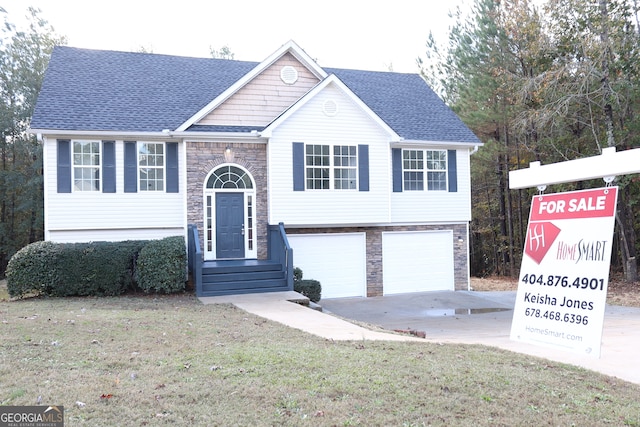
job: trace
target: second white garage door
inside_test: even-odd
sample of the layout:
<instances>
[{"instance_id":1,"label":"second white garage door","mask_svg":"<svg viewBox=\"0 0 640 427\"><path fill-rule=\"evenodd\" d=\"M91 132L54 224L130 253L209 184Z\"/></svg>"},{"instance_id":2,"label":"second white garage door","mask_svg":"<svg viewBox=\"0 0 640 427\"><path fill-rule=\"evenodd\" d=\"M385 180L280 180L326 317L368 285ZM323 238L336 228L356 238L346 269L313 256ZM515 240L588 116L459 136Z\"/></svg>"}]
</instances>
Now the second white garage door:
<instances>
[{"instance_id":1,"label":"second white garage door","mask_svg":"<svg viewBox=\"0 0 640 427\"><path fill-rule=\"evenodd\" d=\"M454 290L453 236L451 231L426 231L424 232L386 232L382 234L383 252L383 291L385 295L392 294L444 290Z\"/></svg>"},{"instance_id":2,"label":"second white garage door","mask_svg":"<svg viewBox=\"0 0 640 427\"><path fill-rule=\"evenodd\" d=\"M322 291L322 298L331 298L361 296L366 296L366 233L327 234L311 234L287 235L288 239L293 251L294 266L302 269L304 279L315 279L321 283Z\"/></svg>"}]
</instances>

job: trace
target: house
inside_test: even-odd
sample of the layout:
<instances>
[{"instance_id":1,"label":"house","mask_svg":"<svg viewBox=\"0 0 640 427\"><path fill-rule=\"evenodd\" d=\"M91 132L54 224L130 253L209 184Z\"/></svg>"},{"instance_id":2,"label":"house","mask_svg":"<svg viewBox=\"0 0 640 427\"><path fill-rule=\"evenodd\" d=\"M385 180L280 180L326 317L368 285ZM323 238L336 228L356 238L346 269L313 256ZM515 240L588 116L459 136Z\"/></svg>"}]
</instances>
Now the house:
<instances>
[{"instance_id":1,"label":"house","mask_svg":"<svg viewBox=\"0 0 640 427\"><path fill-rule=\"evenodd\" d=\"M190 238L190 265L198 270L198 295L291 289L291 263L304 271L304 277L320 280L324 297L371 296L434 290L463 290L469 287L470 156L482 143L438 97L418 74L323 68L294 42L288 42L261 63L60 47L54 49L31 123L31 131L39 136L44 146L45 239L60 242L143 239L180 235ZM285 265L280 272L259 272L265 284L257 286L258 276L241 283L243 272L228 269L233 265L250 269L273 262ZM226 279L213 277L226 269Z\"/></svg>"}]
</instances>

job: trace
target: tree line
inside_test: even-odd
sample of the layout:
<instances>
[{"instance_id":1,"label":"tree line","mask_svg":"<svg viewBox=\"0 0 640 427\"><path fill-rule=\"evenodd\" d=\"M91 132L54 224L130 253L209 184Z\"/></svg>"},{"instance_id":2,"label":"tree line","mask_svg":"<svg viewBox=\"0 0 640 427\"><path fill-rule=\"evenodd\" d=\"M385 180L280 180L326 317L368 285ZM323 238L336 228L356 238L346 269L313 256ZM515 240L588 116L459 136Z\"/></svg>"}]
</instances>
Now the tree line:
<instances>
[{"instance_id":1,"label":"tree line","mask_svg":"<svg viewBox=\"0 0 640 427\"><path fill-rule=\"evenodd\" d=\"M36 137L27 133L34 106L39 92L52 49L57 44L64 44L65 38L56 35L52 27L38 15L38 10L29 7L29 24L27 29L18 29L8 19L6 11L0 7L0 14L3 18L3 24L0 36L0 277L4 276L4 272L9 259L16 251L29 243L43 239L43 207L42 148Z\"/></svg>"},{"instance_id":2,"label":"tree line","mask_svg":"<svg viewBox=\"0 0 640 427\"><path fill-rule=\"evenodd\" d=\"M637 0L475 0L470 14L455 13L447 44L438 44L432 35L428 39L425 57L418 59L424 77L485 144L471 159L472 185L472 274L517 276L524 245L531 198L538 190L509 190L508 171L528 166L533 160L546 164L601 154L602 148L615 147L619 151L640 146L640 34ZM636 255L638 248L636 238L640 225L636 212L640 199L640 178L636 176L618 176L614 184L620 187L614 240L613 271L622 273L629 282L637 279ZM546 193L604 186L602 179L551 186Z\"/></svg>"}]
</instances>

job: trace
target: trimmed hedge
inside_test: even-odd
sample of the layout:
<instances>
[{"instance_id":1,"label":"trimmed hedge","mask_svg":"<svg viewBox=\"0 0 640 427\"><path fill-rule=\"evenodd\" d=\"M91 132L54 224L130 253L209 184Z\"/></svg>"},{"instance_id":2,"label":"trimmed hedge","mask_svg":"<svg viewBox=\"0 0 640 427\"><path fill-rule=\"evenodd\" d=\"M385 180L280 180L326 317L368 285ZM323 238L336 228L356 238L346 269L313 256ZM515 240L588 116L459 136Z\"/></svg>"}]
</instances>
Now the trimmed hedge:
<instances>
[{"instance_id":1,"label":"trimmed hedge","mask_svg":"<svg viewBox=\"0 0 640 427\"><path fill-rule=\"evenodd\" d=\"M303 273L301 269L297 267L295 267L293 272L294 276L294 291L299 293L307 297L311 301L316 303L320 301L321 297L321 285L319 281L311 279L303 279Z\"/></svg>"},{"instance_id":2,"label":"trimmed hedge","mask_svg":"<svg viewBox=\"0 0 640 427\"><path fill-rule=\"evenodd\" d=\"M120 295L133 284L134 261L136 255L146 243L146 241L117 242L67 243L35 242L18 251L11 259L7 267L7 287L11 296L21 296L30 292L38 292L51 296Z\"/></svg>"},{"instance_id":3,"label":"trimmed hedge","mask_svg":"<svg viewBox=\"0 0 640 427\"><path fill-rule=\"evenodd\" d=\"M47 294L49 288L60 281L58 269L54 268L56 262L53 255L55 251L55 244L51 242L40 241L28 245L15 253L9 261L6 269L7 289L11 297L22 296L30 292L34 292Z\"/></svg>"},{"instance_id":4,"label":"trimmed hedge","mask_svg":"<svg viewBox=\"0 0 640 427\"><path fill-rule=\"evenodd\" d=\"M138 257L136 266L137 286L146 292L170 293L184 291L187 278L187 256L184 238L180 236L175 236L149 242L140 252Z\"/></svg>"},{"instance_id":5,"label":"trimmed hedge","mask_svg":"<svg viewBox=\"0 0 640 427\"><path fill-rule=\"evenodd\" d=\"M6 275L9 294L13 297L22 296L29 293L38 293L50 296L86 296L119 295L141 283L144 291L174 292L183 290L186 282L186 248L183 237L177 236L160 240L146 241L71 243L36 242L24 247L13 256L7 266Z\"/></svg>"}]
</instances>

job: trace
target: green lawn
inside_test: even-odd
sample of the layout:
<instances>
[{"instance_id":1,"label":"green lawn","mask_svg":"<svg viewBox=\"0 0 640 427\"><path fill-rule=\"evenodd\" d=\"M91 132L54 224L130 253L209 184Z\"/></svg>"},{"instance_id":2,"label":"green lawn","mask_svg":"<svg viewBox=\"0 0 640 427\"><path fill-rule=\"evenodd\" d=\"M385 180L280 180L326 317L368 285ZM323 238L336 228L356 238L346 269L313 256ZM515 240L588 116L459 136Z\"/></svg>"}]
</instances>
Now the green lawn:
<instances>
[{"instance_id":1,"label":"green lawn","mask_svg":"<svg viewBox=\"0 0 640 427\"><path fill-rule=\"evenodd\" d=\"M34 405L40 395L43 404L64 405L66 426L245 425L381 426L466 425L640 426L640 386L575 367L482 346L392 342L333 342L282 326L226 305L202 305L191 295L102 298L34 299L0 302L0 405Z\"/></svg>"}]
</instances>

